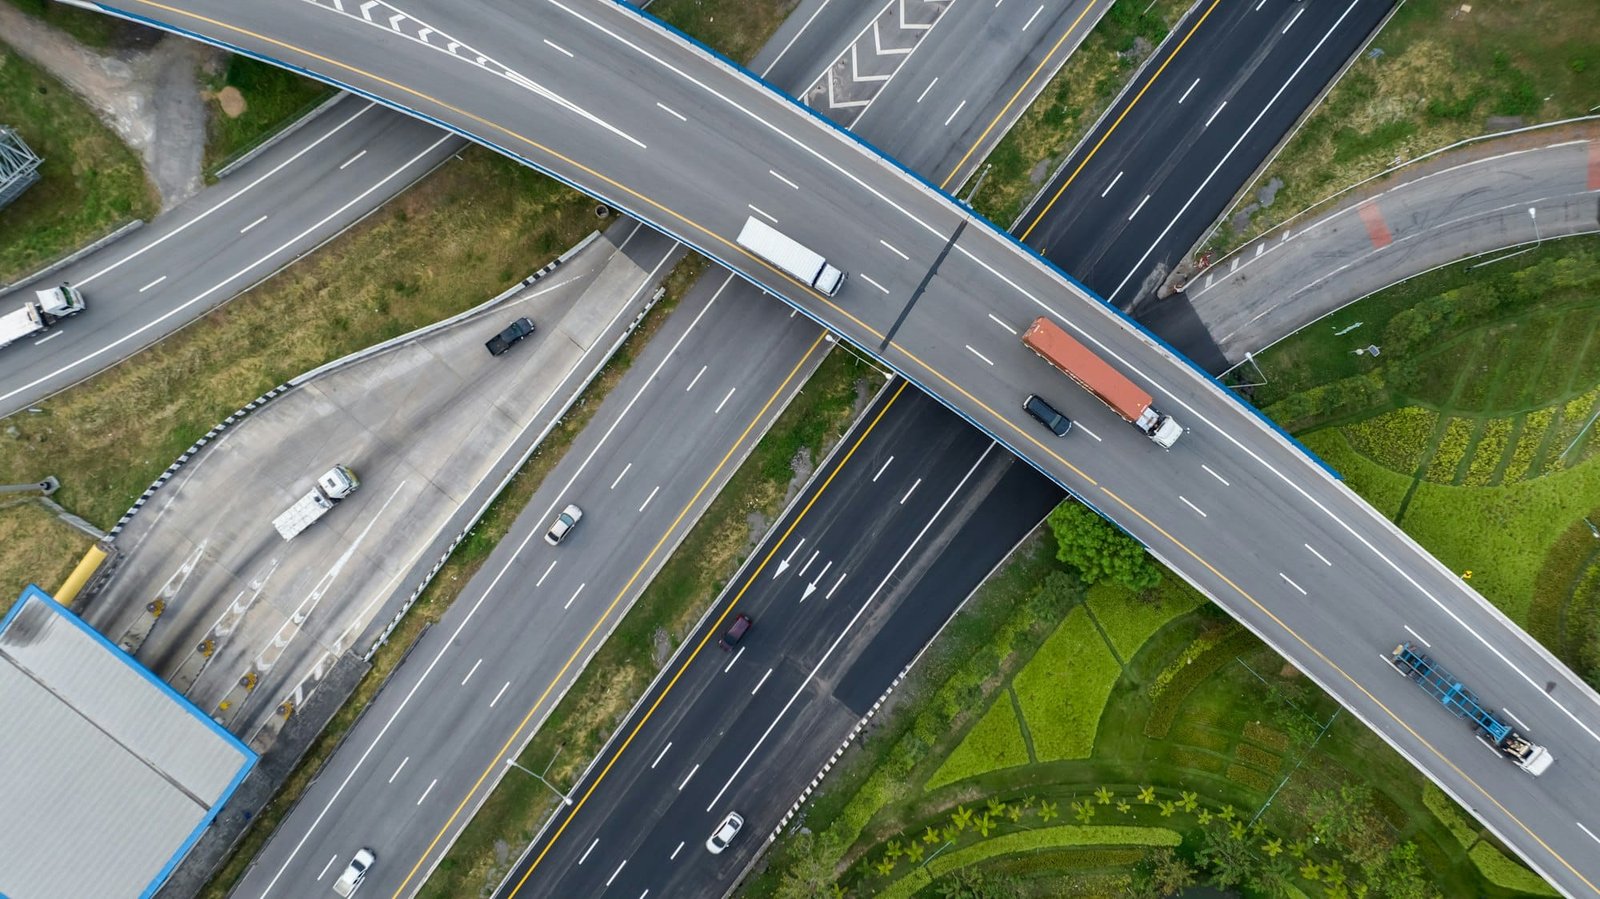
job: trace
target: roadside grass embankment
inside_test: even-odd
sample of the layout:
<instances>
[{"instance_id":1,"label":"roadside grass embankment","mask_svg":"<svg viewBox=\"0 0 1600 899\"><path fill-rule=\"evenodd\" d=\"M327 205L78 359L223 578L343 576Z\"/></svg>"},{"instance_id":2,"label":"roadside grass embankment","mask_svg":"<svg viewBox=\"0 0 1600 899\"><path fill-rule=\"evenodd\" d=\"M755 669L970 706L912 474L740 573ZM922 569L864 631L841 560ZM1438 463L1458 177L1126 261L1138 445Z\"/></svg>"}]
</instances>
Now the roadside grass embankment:
<instances>
[{"instance_id":1,"label":"roadside grass embankment","mask_svg":"<svg viewBox=\"0 0 1600 899\"><path fill-rule=\"evenodd\" d=\"M28 482L42 466L56 471L64 486L55 499L101 528L109 528L166 466L214 424L266 390L316 366L470 308L551 259L594 227L593 204L581 195L495 154L474 147L308 258L116 366L37 404L42 413L12 415L0 433L0 482Z\"/></svg>"},{"instance_id":2,"label":"roadside grass embankment","mask_svg":"<svg viewBox=\"0 0 1600 899\"><path fill-rule=\"evenodd\" d=\"M569 790L655 676L736 571L806 475L843 434L860 410L860 397L874 393L883 382L880 373L849 352L831 352L757 444L582 671L518 758L520 764L544 774L551 783ZM441 899L488 890L504 876L519 847L529 843L558 800L537 780L513 773L502 779L419 895Z\"/></svg>"},{"instance_id":3,"label":"roadside grass embankment","mask_svg":"<svg viewBox=\"0 0 1600 899\"><path fill-rule=\"evenodd\" d=\"M0 43L0 124L14 128L34 153L41 157L40 180L0 213L0 284L22 277L113 230L126 221L154 216L160 204L137 156L65 85ZM7 310L21 305L18 297L7 299Z\"/></svg>"},{"instance_id":4,"label":"roadside grass embankment","mask_svg":"<svg viewBox=\"0 0 1600 899\"><path fill-rule=\"evenodd\" d=\"M1156 47L1189 3L1183 0L1116 0L1093 30L985 160L989 170L972 202L975 209L1002 228L1009 228L1027 204L1123 88L1132 73ZM959 196L965 196L985 168L981 165L967 184L949 188Z\"/></svg>"},{"instance_id":5,"label":"roadside grass embankment","mask_svg":"<svg viewBox=\"0 0 1600 899\"><path fill-rule=\"evenodd\" d=\"M648 13L741 64L747 64L767 42L800 0L657 0L647 7Z\"/></svg>"},{"instance_id":6,"label":"roadside grass embankment","mask_svg":"<svg viewBox=\"0 0 1600 899\"><path fill-rule=\"evenodd\" d=\"M0 503L0 543L5 549L0 555L0 618L4 617L26 585L33 583L48 591L54 591L66 578L95 541L88 535L66 524L35 497L12 496Z\"/></svg>"},{"instance_id":7,"label":"roadside grass embankment","mask_svg":"<svg viewBox=\"0 0 1600 899\"><path fill-rule=\"evenodd\" d=\"M1345 186L1377 174L1398 163L1473 136L1588 114L1600 95L1600 7L1591 0L1532 0L1528 2L1463 4L1454 0L1406 0L1371 44L1371 51L1356 61L1265 172L1245 202L1255 201L1266 184L1279 182L1270 206L1253 210L1245 227L1235 229L1231 218L1209 244L1218 251L1238 246Z\"/></svg>"},{"instance_id":8,"label":"roadside grass embankment","mask_svg":"<svg viewBox=\"0 0 1600 899\"><path fill-rule=\"evenodd\" d=\"M108 49L127 39L131 30L145 30L118 18L51 0L5 0L11 5L65 32L84 45L101 50Z\"/></svg>"},{"instance_id":9,"label":"roadside grass embankment","mask_svg":"<svg viewBox=\"0 0 1600 899\"><path fill-rule=\"evenodd\" d=\"M235 54L226 55L222 71L207 78L206 90L208 117L203 169L209 177L219 168L243 154L296 120L336 92L332 87L277 66Z\"/></svg>"}]
</instances>

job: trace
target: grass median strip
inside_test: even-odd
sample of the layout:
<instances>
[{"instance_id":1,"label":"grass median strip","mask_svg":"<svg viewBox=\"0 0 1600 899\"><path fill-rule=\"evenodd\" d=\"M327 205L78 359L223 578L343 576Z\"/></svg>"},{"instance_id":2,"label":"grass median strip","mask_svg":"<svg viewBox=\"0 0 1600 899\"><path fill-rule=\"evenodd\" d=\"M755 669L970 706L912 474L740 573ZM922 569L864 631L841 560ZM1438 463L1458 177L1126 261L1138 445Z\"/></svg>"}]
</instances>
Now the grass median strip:
<instances>
[{"instance_id":1,"label":"grass median strip","mask_svg":"<svg viewBox=\"0 0 1600 899\"><path fill-rule=\"evenodd\" d=\"M881 386L881 376L851 353L831 353L731 478L567 692L518 761L545 776L558 787L572 785L661 667L754 546L789 497L853 420L861 398ZM488 890L504 876L521 845L528 843L557 801L550 791L530 777L505 777L450 850L420 894L424 897L453 897Z\"/></svg>"},{"instance_id":2,"label":"grass median strip","mask_svg":"<svg viewBox=\"0 0 1600 899\"><path fill-rule=\"evenodd\" d=\"M336 92L332 87L274 65L239 55L230 55L225 58L223 70L207 78L208 120L203 170L209 173L252 148Z\"/></svg>"},{"instance_id":3,"label":"grass median strip","mask_svg":"<svg viewBox=\"0 0 1600 899\"><path fill-rule=\"evenodd\" d=\"M38 170L41 178L0 214L0 284L18 278L101 236L128 220L153 216L158 209L158 200L138 158L75 94L49 74L0 44L0 124L14 128L33 152L45 160ZM20 296L7 299L5 309L20 308Z\"/></svg>"}]
</instances>

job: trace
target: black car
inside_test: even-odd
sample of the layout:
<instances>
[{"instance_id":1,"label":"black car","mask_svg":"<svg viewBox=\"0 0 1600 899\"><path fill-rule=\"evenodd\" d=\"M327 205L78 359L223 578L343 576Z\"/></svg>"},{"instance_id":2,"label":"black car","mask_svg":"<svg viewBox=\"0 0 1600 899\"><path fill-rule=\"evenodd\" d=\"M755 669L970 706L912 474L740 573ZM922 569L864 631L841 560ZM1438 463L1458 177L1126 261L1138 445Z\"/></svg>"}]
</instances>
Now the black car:
<instances>
[{"instance_id":1,"label":"black car","mask_svg":"<svg viewBox=\"0 0 1600 899\"><path fill-rule=\"evenodd\" d=\"M507 352L512 345L533 333L535 329L534 323L528 317L519 317L501 332L486 342L486 346L491 355L498 356Z\"/></svg>"},{"instance_id":2,"label":"black car","mask_svg":"<svg viewBox=\"0 0 1600 899\"><path fill-rule=\"evenodd\" d=\"M748 615L741 613L736 618L723 637L719 639L719 647L725 651L731 651L733 647L739 643L753 625L753 621Z\"/></svg>"},{"instance_id":3,"label":"black car","mask_svg":"<svg viewBox=\"0 0 1600 899\"><path fill-rule=\"evenodd\" d=\"M1064 436L1072 429L1072 421L1036 395L1029 395L1023 403L1022 407L1027 413L1046 426L1058 437Z\"/></svg>"}]
</instances>

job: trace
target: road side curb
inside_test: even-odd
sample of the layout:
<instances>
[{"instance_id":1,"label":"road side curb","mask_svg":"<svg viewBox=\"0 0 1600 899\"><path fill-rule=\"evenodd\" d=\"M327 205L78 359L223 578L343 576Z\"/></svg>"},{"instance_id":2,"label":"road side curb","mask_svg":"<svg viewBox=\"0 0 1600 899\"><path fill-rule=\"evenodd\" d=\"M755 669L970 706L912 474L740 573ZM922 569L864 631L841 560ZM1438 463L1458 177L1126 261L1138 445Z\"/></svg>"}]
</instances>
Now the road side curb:
<instances>
[{"instance_id":1,"label":"road side curb","mask_svg":"<svg viewBox=\"0 0 1600 899\"><path fill-rule=\"evenodd\" d=\"M223 180L233 173L305 126L318 118L342 100L353 95L345 91L336 89L334 94L302 116L259 143L235 159L216 170L214 174L217 180Z\"/></svg>"},{"instance_id":2,"label":"road side curb","mask_svg":"<svg viewBox=\"0 0 1600 899\"><path fill-rule=\"evenodd\" d=\"M108 245L121 239L144 225L144 220L136 219L124 223L109 233L30 274L4 285L0 285L0 298L21 287L46 278L53 273L74 263Z\"/></svg>"},{"instance_id":3,"label":"road side curb","mask_svg":"<svg viewBox=\"0 0 1600 899\"><path fill-rule=\"evenodd\" d=\"M504 301L544 277L598 238L598 232L591 232L587 237L553 261L494 298L456 315L325 364L274 387L243 406L213 427L181 454L141 495L108 532L109 539L114 541L124 528L161 488L210 442L279 396L317 377L356 362L364 360L437 331L478 314Z\"/></svg>"}]
</instances>

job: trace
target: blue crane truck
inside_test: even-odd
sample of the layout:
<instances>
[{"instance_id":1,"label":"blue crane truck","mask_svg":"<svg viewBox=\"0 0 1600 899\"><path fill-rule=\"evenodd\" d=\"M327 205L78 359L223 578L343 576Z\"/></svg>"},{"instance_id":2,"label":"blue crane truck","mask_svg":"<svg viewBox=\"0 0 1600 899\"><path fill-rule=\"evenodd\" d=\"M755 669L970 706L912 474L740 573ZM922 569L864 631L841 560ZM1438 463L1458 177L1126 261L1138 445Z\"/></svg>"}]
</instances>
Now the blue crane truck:
<instances>
[{"instance_id":1,"label":"blue crane truck","mask_svg":"<svg viewBox=\"0 0 1600 899\"><path fill-rule=\"evenodd\" d=\"M1418 651L1408 640L1398 645L1391 654L1391 661L1396 670L1413 681L1458 717L1467 718L1475 724L1479 738L1510 759L1522 769L1536 776L1547 770L1555 760L1548 750L1521 735L1513 728L1485 709L1477 697L1451 673L1428 656Z\"/></svg>"}]
</instances>

